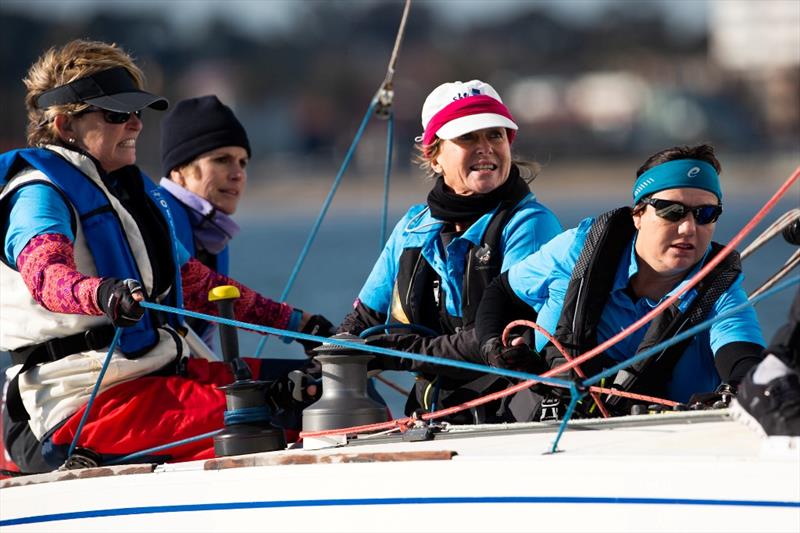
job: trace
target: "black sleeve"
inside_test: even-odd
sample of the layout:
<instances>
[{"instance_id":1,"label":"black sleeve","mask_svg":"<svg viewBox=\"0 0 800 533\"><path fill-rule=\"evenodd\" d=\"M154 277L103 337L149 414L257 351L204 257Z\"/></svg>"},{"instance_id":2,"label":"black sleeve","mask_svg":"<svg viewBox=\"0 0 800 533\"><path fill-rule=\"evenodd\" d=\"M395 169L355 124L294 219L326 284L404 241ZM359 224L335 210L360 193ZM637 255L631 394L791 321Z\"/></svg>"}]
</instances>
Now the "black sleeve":
<instances>
[{"instance_id":1,"label":"black sleeve","mask_svg":"<svg viewBox=\"0 0 800 533\"><path fill-rule=\"evenodd\" d=\"M359 299L353 311L348 314L337 329L337 333L345 332L357 335L367 328L386 323L386 314L375 311L361 303Z\"/></svg>"},{"instance_id":2,"label":"black sleeve","mask_svg":"<svg viewBox=\"0 0 800 533\"><path fill-rule=\"evenodd\" d=\"M470 328L454 334L429 337L413 334L397 334L383 335L371 338L368 343L405 352L422 354L451 360L464 361L480 364L486 364L480 356L478 343L474 328ZM425 362L402 359L402 366L396 366L389 361L384 361L381 367L385 369L396 370L407 370L416 372L440 374L453 378L469 377L474 371L443 365L438 365Z\"/></svg>"},{"instance_id":3,"label":"black sleeve","mask_svg":"<svg viewBox=\"0 0 800 533\"><path fill-rule=\"evenodd\" d=\"M734 385L738 384L752 367L758 364L762 359L762 347L758 344L746 342L732 342L721 347L715 354L715 365L722 381Z\"/></svg>"},{"instance_id":4,"label":"black sleeve","mask_svg":"<svg viewBox=\"0 0 800 533\"><path fill-rule=\"evenodd\" d=\"M507 272L497 277L485 291L476 315L476 332L480 347L492 338L501 336L507 324L514 320L520 319L535 320L537 316L533 309L516 295L509 284Z\"/></svg>"},{"instance_id":5,"label":"black sleeve","mask_svg":"<svg viewBox=\"0 0 800 533\"><path fill-rule=\"evenodd\" d=\"M774 354L788 366L796 371L800 371L800 289L798 289L791 307L787 323L780 327L774 335L770 344L766 349L766 353Z\"/></svg>"}]
</instances>

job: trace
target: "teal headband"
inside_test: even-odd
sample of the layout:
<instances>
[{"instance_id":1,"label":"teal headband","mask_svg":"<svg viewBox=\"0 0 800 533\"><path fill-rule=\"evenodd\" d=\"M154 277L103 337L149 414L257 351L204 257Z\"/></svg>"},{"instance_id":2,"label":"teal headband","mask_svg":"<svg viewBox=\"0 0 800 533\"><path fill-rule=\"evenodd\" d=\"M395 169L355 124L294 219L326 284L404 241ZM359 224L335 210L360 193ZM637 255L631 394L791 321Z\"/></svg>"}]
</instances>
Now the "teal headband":
<instances>
[{"instance_id":1,"label":"teal headband","mask_svg":"<svg viewBox=\"0 0 800 533\"><path fill-rule=\"evenodd\" d=\"M645 196L667 189L682 188L697 188L706 190L715 194L721 203L722 197L719 176L713 166L705 161L693 159L682 159L665 162L648 170L638 177L632 190L634 206Z\"/></svg>"}]
</instances>

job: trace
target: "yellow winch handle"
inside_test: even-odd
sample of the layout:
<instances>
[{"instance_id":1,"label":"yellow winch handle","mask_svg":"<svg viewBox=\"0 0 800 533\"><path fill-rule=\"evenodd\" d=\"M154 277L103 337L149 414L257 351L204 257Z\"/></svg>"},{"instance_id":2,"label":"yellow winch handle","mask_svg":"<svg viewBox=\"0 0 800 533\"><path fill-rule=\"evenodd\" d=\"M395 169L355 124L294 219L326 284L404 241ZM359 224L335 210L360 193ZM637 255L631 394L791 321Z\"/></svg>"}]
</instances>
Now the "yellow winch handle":
<instances>
[{"instance_id":1,"label":"yellow winch handle","mask_svg":"<svg viewBox=\"0 0 800 533\"><path fill-rule=\"evenodd\" d=\"M213 302L221 300L236 299L241 296L239 289L237 287L230 285L224 285L212 288L209 292L208 298L210 302Z\"/></svg>"}]
</instances>

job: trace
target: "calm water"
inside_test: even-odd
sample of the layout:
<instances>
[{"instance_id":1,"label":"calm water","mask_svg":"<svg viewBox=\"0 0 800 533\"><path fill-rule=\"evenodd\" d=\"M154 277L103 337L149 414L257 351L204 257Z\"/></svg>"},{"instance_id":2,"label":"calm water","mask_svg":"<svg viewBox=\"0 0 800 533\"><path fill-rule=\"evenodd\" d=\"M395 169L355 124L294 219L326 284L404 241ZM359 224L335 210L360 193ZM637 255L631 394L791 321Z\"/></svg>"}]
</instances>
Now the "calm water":
<instances>
[{"instance_id":1,"label":"calm water","mask_svg":"<svg viewBox=\"0 0 800 533\"><path fill-rule=\"evenodd\" d=\"M377 207L374 215L354 215L332 214L325 221L286 301L306 310L323 314L338 324L347 312L377 257L380 224ZM232 244L233 272L234 277L265 295L277 299L282 292L314 221L315 215L249 215L242 218L242 231ZM780 238L776 238L745 261L745 288L749 292L756 288L783 264L794 249ZM725 244L752 218L769 197L726 203L726 210L717 225L715 240ZM763 302L756 308L767 340L785 319L793 292L786 290ZM581 218L618 206L603 200L596 202L546 202L558 216L565 228L574 226ZM264 354L301 357L301 350L270 338ZM782 202L754 232L760 233L780 214L797 205L797 196ZM254 334L241 334L242 353L253 353L259 340ZM401 414L402 402L397 393L387 389L381 389L396 414ZM409 387L412 379L403 375L395 375L391 378ZM397 212L391 219L390 228L402 213Z\"/></svg>"}]
</instances>

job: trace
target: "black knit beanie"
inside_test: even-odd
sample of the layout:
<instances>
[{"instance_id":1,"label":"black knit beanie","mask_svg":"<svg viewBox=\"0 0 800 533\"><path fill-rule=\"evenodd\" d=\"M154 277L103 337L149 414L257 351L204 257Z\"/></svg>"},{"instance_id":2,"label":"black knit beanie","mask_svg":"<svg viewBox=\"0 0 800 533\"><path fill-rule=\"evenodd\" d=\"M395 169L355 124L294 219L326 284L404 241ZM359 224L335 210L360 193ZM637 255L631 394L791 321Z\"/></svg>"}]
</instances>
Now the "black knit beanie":
<instances>
[{"instance_id":1,"label":"black knit beanie","mask_svg":"<svg viewBox=\"0 0 800 533\"><path fill-rule=\"evenodd\" d=\"M224 105L214 94L183 100L177 103L161 122L161 159L164 175L168 177L170 171L191 161L201 154L223 146L239 146L245 149L250 158L251 150L246 132L230 108Z\"/></svg>"}]
</instances>

